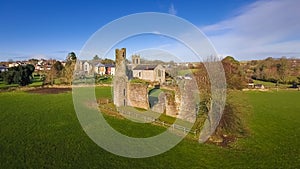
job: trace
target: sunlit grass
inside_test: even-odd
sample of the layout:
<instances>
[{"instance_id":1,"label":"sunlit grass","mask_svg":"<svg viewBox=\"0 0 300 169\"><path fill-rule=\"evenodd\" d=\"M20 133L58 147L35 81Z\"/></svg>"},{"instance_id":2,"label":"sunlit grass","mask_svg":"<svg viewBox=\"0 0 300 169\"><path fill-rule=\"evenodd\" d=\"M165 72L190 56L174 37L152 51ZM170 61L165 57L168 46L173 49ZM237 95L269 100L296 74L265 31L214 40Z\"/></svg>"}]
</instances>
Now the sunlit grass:
<instances>
[{"instance_id":1,"label":"sunlit grass","mask_svg":"<svg viewBox=\"0 0 300 169\"><path fill-rule=\"evenodd\" d=\"M143 159L134 159L126 158L114 155L97 146L85 133L79 123L73 105L71 92L58 94L31 94L20 91L12 92L1 92L0 95L1 100L0 105L0 164L1 168L123 168L236 168L300 168L300 106L299 102L300 98L300 92L294 91L264 92L257 92L235 93L235 101L245 101L252 107L253 112L244 116L251 134L246 138L242 138L237 141L231 149L219 147L214 145L200 144L195 141L186 139L169 151L157 156ZM125 134L137 137L141 137L150 136L165 129L158 126L154 126L150 124L141 124L122 119L106 116L106 120L115 128ZM111 98L111 87L95 88L97 98ZM247 100L243 100L239 99L238 95L246 95Z\"/></svg>"}]
</instances>

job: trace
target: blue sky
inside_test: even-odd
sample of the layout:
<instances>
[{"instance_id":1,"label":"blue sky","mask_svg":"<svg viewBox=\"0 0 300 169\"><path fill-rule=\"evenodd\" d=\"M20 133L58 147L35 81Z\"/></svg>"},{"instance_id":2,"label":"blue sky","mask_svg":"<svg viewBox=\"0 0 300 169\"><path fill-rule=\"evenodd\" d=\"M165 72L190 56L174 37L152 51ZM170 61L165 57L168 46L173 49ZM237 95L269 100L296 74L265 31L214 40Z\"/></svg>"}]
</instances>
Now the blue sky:
<instances>
[{"instance_id":1,"label":"blue sky","mask_svg":"<svg viewBox=\"0 0 300 169\"><path fill-rule=\"evenodd\" d=\"M93 33L111 21L130 14L144 12L156 12L169 13L185 19L197 26L204 32L211 41L220 55L232 55L240 60L245 60L263 58L270 56L277 57L283 56L294 57L300 57L300 13L297 8L300 6L300 1L293 0L277 1L229 0L231 1L211 1L207 0L199 1L160 0L128 1L65 1L53 0L49 1L31 0L0 0L0 60L7 61L8 59L19 60L31 58L49 58L64 59L69 51L79 52L85 43ZM164 45L159 43L151 43L152 47ZM172 49L172 44L171 47L163 50Z\"/></svg>"}]
</instances>

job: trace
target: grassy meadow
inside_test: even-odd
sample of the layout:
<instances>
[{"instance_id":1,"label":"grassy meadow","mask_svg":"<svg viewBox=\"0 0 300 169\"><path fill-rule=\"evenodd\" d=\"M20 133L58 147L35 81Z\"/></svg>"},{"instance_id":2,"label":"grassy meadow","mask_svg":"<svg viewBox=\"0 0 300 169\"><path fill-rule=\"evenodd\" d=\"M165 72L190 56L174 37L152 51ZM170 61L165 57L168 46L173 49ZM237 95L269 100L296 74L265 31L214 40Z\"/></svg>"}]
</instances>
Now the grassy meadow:
<instances>
[{"instance_id":1,"label":"grassy meadow","mask_svg":"<svg viewBox=\"0 0 300 169\"><path fill-rule=\"evenodd\" d=\"M106 151L92 142L82 129L76 116L72 102L72 92L56 94L35 94L22 91L0 92L0 168L115 168L191 168L300 168L300 98L300 92L296 91L262 92L255 91L243 92L234 92L231 96L234 100L247 102L251 111L242 115L250 132L248 137L238 139L229 149L209 144L200 144L190 139L186 139L169 151L157 156L141 159L133 159L117 156ZM136 137L148 137L166 130L161 127L148 124L135 123L128 120L120 119L105 115L107 121L118 131ZM111 87L96 87L96 94L97 98L111 98Z\"/></svg>"}]
</instances>

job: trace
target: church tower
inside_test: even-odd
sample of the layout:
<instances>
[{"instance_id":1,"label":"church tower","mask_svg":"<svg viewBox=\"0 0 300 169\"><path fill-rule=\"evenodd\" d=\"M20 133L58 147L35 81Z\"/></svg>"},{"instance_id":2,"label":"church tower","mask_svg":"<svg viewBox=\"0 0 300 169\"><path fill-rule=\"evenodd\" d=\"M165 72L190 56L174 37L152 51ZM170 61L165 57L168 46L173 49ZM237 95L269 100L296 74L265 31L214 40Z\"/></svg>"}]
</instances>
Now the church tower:
<instances>
[{"instance_id":1,"label":"church tower","mask_svg":"<svg viewBox=\"0 0 300 169\"><path fill-rule=\"evenodd\" d=\"M140 64L140 56L138 55L132 55L132 64L134 65L136 65Z\"/></svg>"}]
</instances>

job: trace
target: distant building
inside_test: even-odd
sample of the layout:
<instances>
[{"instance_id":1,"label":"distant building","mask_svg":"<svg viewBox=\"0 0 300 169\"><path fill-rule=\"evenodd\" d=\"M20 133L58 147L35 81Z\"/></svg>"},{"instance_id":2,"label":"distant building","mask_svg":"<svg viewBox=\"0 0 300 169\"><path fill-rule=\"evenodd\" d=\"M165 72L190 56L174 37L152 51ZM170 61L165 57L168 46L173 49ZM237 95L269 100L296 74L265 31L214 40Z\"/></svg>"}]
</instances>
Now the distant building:
<instances>
[{"instance_id":1,"label":"distant building","mask_svg":"<svg viewBox=\"0 0 300 169\"><path fill-rule=\"evenodd\" d=\"M132 58L132 64L134 65L141 64L140 61L140 56L138 55L133 55Z\"/></svg>"},{"instance_id":2,"label":"distant building","mask_svg":"<svg viewBox=\"0 0 300 169\"><path fill-rule=\"evenodd\" d=\"M110 75L115 75L115 65L113 64L105 64L105 74Z\"/></svg>"},{"instance_id":3,"label":"distant building","mask_svg":"<svg viewBox=\"0 0 300 169\"><path fill-rule=\"evenodd\" d=\"M4 72L8 70L9 69L5 66L0 66L0 72Z\"/></svg>"},{"instance_id":4,"label":"distant building","mask_svg":"<svg viewBox=\"0 0 300 169\"><path fill-rule=\"evenodd\" d=\"M53 63L57 62L55 61L57 60L49 60L42 59L38 60L34 65L35 67L35 71L42 71L47 70L47 71L51 70Z\"/></svg>"},{"instance_id":5,"label":"distant building","mask_svg":"<svg viewBox=\"0 0 300 169\"><path fill-rule=\"evenodd\" d=\"M135 78L137 78L149 81L163 83L165 82L165 69L162 65L158 64L141 64L140 60L140 56L136 55L133 55L132 58L132 63L131 67L132 71L132 76Z\"/></svg>"},{"instance_id":6,"label":"distant building","mask_svg":"<svg viewBox=\"0 0 300 169\"><path fill-rule=\"evenodd\" d=\"M248 83L248 88L254 88L255 86L255 84L253 83Z\"/></svg>"},{"instance_id":7,"label":"distant building","mask_svg":"<svg viewBox=\"0 0 300 169\"><path fill-rule=\"evenodd\" d=\"M90 75L92 72L93 68L91 64L89 62L85 61L83 64L83 70L85 74Z\"/></svg>"},{"instance_id":8,"label":"distant building","mask_svg":"<svg viewBox=\"0 0 300 169\"><path fill-rule=\"evenodd\" d=\"M264 85L262 84L255 84L254 87L256 89L265 89Z\"/></svg>"},{"instance_id":9,"label":"distant building","mask_svg":"<svg viewBox=\"0 0 300 169\"><path fill-rule=\"evenodd\" d=\"M104 75L106 70L105 67L105 65L101 63L99 63L95 65L94 69L95 73L96 73L100 75Z\"/></svg>"},{"instance_id":10,"label":"distant building","mask_svg":"<svg viewBox=\"0 0 300 169\"><path fill-rule=\"evenodd\" d=\"M115 65L113 64L103 64L99 62L101 61L92 61L80 60L82 61L78 61L77 65L77 69L80 74L88 75L92 75L96 74L101 75L114 75L115 73Z\"/></svg>"},{"instance_id":11,"label":"distant building","mask_svg":"<svg viewBox=\"0 0 300 169\"><path fill-rule=\"evenodd\" d=\"M20 65L20 63L13 62L15 63L11 63L7 66L10 68L11 67L15 67Z\"/></svg>"},{"instance_id":12,"label":"distant building","mask_svg":"<svg viewBox=\"0 0 300 169\"><path fill-rule=\"evenodd\" d=\"M133 71L133 77L134 77L145 80L154 82L156 81L160 83L164 83L165 81L165 69L161 66L163 65L154 65L140 64L136 66L135 66L132 71Z\"/></svg>"}]
</instances>

